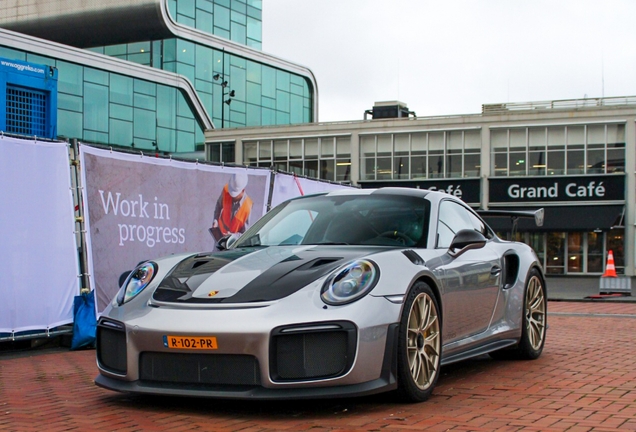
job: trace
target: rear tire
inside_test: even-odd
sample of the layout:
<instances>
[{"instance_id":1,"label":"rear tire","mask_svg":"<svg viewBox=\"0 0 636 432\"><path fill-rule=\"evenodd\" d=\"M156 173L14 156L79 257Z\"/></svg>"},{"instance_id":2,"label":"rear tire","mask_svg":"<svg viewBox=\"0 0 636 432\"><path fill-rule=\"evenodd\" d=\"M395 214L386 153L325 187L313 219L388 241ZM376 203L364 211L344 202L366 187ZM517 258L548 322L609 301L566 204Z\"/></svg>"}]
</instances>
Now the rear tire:
<instances>
[{"instance_id":1,"label":"rear tire","mask_svg":"<svg viewBox=\"0 0 636 432\"><path fill-rule=\"evenodd\" d=\"M398 392L403 399L413 402L420 402L426 400L432 393L440 373L441 349L442 345L441 336L441 323L438 302L430 286L424 282L417 282L408 293L401 316L398 340Z\"/></svg>"},{"instance_id":2,"label":"rear tire","mask_svg":"<svg viewBox=\"0 0 636 432\"><path fill-rule=\"evenodd\" d=\"M518 344L513 347L490 353L490 356L497 359L511 359L532 360L537 358L541 355L545 342L547 326L547 300L544 280L539 271L534 267L529 273L525 288L521 338Z\"/></svg>"}]
</instances>

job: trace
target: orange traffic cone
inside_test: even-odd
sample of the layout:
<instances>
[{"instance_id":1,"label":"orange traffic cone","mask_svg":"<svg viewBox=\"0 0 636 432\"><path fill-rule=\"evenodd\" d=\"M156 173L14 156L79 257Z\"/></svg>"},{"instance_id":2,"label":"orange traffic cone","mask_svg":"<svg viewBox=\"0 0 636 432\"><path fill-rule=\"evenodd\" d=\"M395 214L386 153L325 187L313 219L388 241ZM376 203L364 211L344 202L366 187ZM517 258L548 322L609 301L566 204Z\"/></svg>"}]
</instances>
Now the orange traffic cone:
<instances>
[{"instance_id":1,"label":"orange traffic cone","mask_svg":"<svg viewBox=\"0 0 636 432\"><path fill-rule=\"evenodd\" d=\"M614 260L613 254L612 250L609 250L605 273L601 276L604 277L617 277Z\"/></svg>"}]
</instances>

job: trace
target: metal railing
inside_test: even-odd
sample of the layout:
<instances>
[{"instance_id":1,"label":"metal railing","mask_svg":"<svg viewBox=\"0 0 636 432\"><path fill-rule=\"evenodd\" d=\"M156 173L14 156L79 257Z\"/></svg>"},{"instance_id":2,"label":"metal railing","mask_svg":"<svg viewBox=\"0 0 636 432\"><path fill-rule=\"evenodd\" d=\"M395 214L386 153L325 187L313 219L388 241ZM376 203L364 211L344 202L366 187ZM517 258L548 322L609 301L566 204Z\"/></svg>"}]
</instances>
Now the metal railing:
<instances>
[{"instance_id":1,"label":"metal railing","mask_svg":"<svg viewBox=\"0 0 636 432\"><path fill-rule=\"evenodd\" d=\"M604 107L632 106L636 104L636 96L624 96L620 97L587 98L581 99L570 99L550 101L524 102L488 104L482 104L482 114L493 114L514 111L542 110L563 109L597 108Z\"/></svg>"}]
</instances>

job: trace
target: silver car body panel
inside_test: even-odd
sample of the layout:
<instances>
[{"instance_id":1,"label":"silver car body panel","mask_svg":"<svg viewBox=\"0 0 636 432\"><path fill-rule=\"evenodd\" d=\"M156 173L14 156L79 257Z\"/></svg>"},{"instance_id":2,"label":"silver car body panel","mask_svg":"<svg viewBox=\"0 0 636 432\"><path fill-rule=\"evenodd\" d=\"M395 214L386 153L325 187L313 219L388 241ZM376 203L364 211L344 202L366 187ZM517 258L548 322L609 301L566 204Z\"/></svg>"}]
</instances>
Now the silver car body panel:
<instances>
[{"instance_id":1,"label":"silver car body panel","mask_svg":"<svg viewBox=\"0 0 636 432\"><path fill-rule=\"evenodd\" d=\"M174 335L216 337L219 345L214 354L248 354L257 358L260 371L260 385L265 390L308 389L305 397L347 396L366 393L357 389L356 385L377 383L372 392L396 387L394 379L386 379L388 360L394 359L395 330L400 320L404 298L415 282L423 279L438 293L442 312L442 364L447 364L514 344L521 338L522 316L526 278L532 268L540 268L536 253L526 244L506 242L494 237L482 248L468 251L454 258L445 249L436 249L430 237L426 248L376 248L368 255L358 256L375 262L380 272L378 283L369 294L357 301L339 306L328 306L320 298L321 288L332 272L322 276L289 295L276 300L238 303L223 302L257 279L273 266L293 256L328 250L323 246L286 246L258 249L232 261L201 282L192 296L201 302L183 304L152 299L153 293L165 276L188 255L173 256L157 260L158 274L145 290L129 302L119 306L113 302L103 313L103 318L125 324L128 374L120 375L98 365L101 375L97 380L98 384L115 390L173 394L250 398L259 396L249 392L227 393L219 391L150 388L139 382L139 355L143 352L176 352L163 344L163 336ZM337 377L283 382L272 379L270 375L270 346L272 330L282 326L310 327L324 325L339 321L352 322L357 330L355 357L349 370ZM517 255L519 264L517 276L512 282L503 279L504 259L505 254ZM369 191L338 191L334 194L369 195ZM436 212L432 210L429 232L435 232ZM203 302L212 293L220 300L216 303ZM444 198L446 194L433 194L432 200ZM344 252L354 246L338 246Z\"/></svg>"}]
</instances>

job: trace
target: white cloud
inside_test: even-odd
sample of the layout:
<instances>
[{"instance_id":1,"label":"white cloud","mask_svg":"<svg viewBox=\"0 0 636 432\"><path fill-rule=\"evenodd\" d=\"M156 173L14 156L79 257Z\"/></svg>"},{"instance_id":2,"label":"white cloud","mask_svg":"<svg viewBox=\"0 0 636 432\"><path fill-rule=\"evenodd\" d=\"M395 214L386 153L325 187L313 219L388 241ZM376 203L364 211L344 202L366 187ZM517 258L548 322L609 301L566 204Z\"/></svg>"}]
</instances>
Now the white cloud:
<instances>
[{"instance_id":1,"label":"white cloud","mask_svg":"<svg viewBox=\"0 0 636 432\"><path fill-rule=\"evenodd\" d=\"M634 21L636 14L636 2L628 0L589 0L533 1L487 0L478 1L370 0L264 0L263 5L263 50L308 67L315 73L318 83L321 121L362 120L364 110L371 108L376 101L401 100L419 115L479 113L483 103L518 102L608 96L623 96L636 94L633 77L636 64Z\"/></svg>"}]
</instances>

